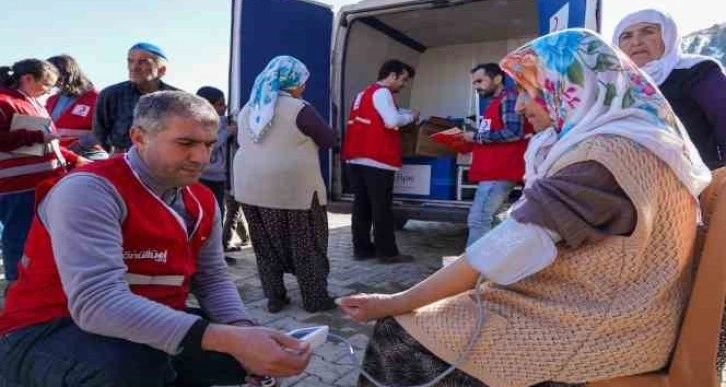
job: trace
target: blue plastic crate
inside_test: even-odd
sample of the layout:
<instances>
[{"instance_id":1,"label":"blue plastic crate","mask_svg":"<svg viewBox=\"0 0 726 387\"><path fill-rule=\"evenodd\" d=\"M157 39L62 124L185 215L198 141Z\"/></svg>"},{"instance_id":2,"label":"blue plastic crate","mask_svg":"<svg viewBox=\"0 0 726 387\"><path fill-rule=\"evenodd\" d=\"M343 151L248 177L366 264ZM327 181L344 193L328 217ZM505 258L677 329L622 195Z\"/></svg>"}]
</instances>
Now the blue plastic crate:
<instances>
[{"instance_id":1,"label":"blue plastic crate","mask_svg":"<svg viewBox=\"0 0 726 387\"><path fill-rule=\"evenodd\" d=\"M397 172L394 183L394 196L404 198L424 198L440 200L454 200L456 197L456 156L442 156L440 157L407 157L403 159L403 167Z\"/></svg>"}]
</instances>

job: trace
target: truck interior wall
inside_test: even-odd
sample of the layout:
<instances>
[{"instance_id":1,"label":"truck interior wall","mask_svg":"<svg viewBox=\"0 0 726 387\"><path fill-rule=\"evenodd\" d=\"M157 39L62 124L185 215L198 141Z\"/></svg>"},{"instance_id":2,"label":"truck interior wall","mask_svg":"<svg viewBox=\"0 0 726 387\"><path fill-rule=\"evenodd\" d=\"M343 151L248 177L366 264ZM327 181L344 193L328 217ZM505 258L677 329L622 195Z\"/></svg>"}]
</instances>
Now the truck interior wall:
<instances>
[{"instance_id":1,"label":"truck interior wall","mask_svg":"<svg viewBox=\"0 0 726 387\"><path fill-rule=\"evenodd\" d=\"M408 106L421 111L421 117L437 116L444 117L449 116L460 117L475 114L476 99L473 92L468 72L478 63L494 62L498 63L503 56L530 40L529 38L520 38L431 48L427 50L421 55L416 68L417 74L411 86L410 106L401 102L401 106Z\"/></svg>"},{"instance_id":2,"label":"truck interior wall","mask_svg":"<svg viewBox=\"0 0 726 387\"><path fill-rule=\"evenodd\" d=\"M353 22L350 28L344 63L344 84L343 106L341 106L346 122L349 111L355 96L362 90L377 79L378 71L383 62L388 59L398 59L417 68L421 54L417 51L410 48L389 37L383 33L361 22ZM409 106L411 88L407 86L397 97L398 103L402 106Z\"/></svg>"},{"instance_id":3,"label":"truck interior wall","mask_svg":"<svg viewBox=\"0 0 726 387\"><path fill-rule=\"evenodd\" d=\"M460 117L474 114L476 101L469 79L469 70L478 63L497 62L508 52L522 45L534 37L490 41L430 48L421 53L406 46L364 23L356 22L351 25L343 68L345 86L342 112L346 123L350 107L357 93L377 78L377 70L386 59L397 58L416 67L416 78L395 97L399 106L420 109L422 118L432 116L455 116Z\"/></svg>"}]
</instances>

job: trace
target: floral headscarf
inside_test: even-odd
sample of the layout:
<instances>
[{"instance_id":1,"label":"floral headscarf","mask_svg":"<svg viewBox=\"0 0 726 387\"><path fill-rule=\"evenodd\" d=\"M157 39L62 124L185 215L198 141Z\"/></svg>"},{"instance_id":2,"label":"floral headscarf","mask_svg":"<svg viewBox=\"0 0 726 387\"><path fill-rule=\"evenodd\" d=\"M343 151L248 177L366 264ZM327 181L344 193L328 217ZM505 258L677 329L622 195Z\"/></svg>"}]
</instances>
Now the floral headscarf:
<instances>
[{"instance_id":1,"label":"floral headscarf","mask_svg":"<svg viewBox=\"0 0 726 387\"><path fill-rule=\"evenodd\" d=\"M682 125L661 93L625 54L608 44L596 33L583 29L569 29L543 36L508 54L501 62L501 66L532 98L543 98L554 126L535 136L527 152L527 180L537 179L543 175L563 153L575 145L592 136L605 134L621 136L630 139L646 148L666 163L695 198L711 181L710 171L704 164Z\"/></svg>"},{"instance_id":2,"label":"floral headscarf","mask_svg":"<svg viewBox=\"0 0 726 387\"><path fill-rule=\"evenodd\" d=\"M668 77L673 69L689 68L700 62L707 61L715 61L711 58L706 56L684 54L681 47L681 38L679 34L677 25L673 18L667 13L656 9L646 9L629 14L620 21L615 30L612 41L614 46L619 46L619 39L625 29L633 25L640 23L658 24L661 28L661 34L665 49L662 57L645 64L642 68L646 73L650 75L657 85L661 85Z\"/></svg>"},{"instance_id":3,"label":"floral headscarf","mask_svg":"<svg viewBox=\"0 0 726 387\"><path fill-rule=\"evenodd\" d=\"M291 56L277 56L271 60L265 68L257 77L253 86L247 106L250 111L248 123L248 129L252 136L253 141L257 142L264 134L272 120L277 99L279 93L305 84L310 74L305 65L297 59Z\"/></svg>"}]
</instances>

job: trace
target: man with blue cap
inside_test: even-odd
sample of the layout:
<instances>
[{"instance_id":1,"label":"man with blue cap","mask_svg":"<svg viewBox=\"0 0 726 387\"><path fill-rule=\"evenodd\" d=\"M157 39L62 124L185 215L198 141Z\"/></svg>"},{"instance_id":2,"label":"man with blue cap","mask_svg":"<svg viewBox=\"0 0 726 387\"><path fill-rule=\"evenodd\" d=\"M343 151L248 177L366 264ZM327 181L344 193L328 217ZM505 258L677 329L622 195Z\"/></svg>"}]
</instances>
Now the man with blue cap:
<instances>
[{"instance_id":1,"label":"man with blue cap","mask_svg":"<svg viewBox=\"0 0 726 387\"><path fill-rule=\"evenodd\" d=\"M127 57L127 66L129 74L129 80L108 87L102 90L98 98L93 121L93 132L100 144L108 151L115 153L125 153L131 145L129 130L131 126L133 110L142 95L161 90L178 90L160 80L166 74L168 58L165 53L159 46L146 42L140 42L135 44L129 49Z\"/></svg>"}]
</instances>

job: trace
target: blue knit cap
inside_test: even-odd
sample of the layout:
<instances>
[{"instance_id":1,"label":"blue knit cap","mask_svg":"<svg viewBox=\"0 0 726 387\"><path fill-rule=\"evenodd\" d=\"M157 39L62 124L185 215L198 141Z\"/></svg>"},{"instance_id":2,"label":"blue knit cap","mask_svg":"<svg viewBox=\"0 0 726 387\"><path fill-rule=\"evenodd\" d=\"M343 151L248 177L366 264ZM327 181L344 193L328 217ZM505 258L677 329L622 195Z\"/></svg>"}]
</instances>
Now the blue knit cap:
<instances>
[{"instance_id":1,"label":"blue knit cap","mask_svg":"<svg viewBox=\"0 0 726 387\"><path fill-rule=\"evenodd\" d=\"M155 55L166 60L168 60L163 50L158 46L151 43L145 42L139 42L132 46L129 51L135 50L139 50L147 52Z\"/></svg>"}]
</instances>

